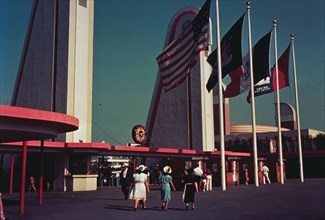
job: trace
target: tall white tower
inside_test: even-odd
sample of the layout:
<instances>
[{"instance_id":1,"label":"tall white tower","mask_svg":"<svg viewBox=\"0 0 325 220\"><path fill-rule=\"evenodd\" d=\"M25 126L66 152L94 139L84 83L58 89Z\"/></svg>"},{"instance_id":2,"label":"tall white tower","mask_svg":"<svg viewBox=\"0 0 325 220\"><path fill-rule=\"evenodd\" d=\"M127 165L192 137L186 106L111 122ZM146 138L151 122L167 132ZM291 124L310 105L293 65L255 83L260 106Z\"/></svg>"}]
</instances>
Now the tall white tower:
<instances>
[{"instance_id":1,"label":"tall white tower","mask_svg":"<svg viewBox=\"0 0 325 220\"><path fill-rule=\"evenodd\" d=\"M67 114L75 117L79 119L79 129L75 132L67 134L66 142L75 142L81 139L88 142L91 142L92 120L92 93L93 71L93 34L94 12L94 0L81 0L77 1L70 1L69 30L68 74L67 106Z\"/></svg>"},{"instance_id":2,"label":"tall white tower","mask_svg":"<svg viewBox=\"0 0 325 220\"><path fill-rule=\"evenodd\" d=\"M208 93L205 86L211 72L211 66L207 63L206 58L209 52L201 52L197 64L192 68L187 80L177 87L167 92L165 92L162 86L162 79L158 72L156 82L146 126L148 136L146 145L156 147L164 147L182 149L191 149L209 151L214 151L213 101L212 92ZM165 42L165 47L182 34L185 29L189 26L199 10L196 8L186 8L181 10L171 19ZM189 106L188 99L191 99L191 106ZM190 86L190 94L188 94L188 86Z\"/></svg>"},{"instance_id":3,"label":"tall white tower","mask_svg":"<svg viewBox=\"0 0 325 220\"><path fill-rule=\"evenodd\" d=\"M65 135L61 135L54 140L59 141L75 142L81 139L86 142L91 142L92 118L92 92L93 70L93 34L94 12L94 0L75 0L71 1L61 0L34 0L30 19L20 63L12 99L12 105L63 113L73 116L79 119L79 129L75 132Z\"/></svg>"}]
</instances>

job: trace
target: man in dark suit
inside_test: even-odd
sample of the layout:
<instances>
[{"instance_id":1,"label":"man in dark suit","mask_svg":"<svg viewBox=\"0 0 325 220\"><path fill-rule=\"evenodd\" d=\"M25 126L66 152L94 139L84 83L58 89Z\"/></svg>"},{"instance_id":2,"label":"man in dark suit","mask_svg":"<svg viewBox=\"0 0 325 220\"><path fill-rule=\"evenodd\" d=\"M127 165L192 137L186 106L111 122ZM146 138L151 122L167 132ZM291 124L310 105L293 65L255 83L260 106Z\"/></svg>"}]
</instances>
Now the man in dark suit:
<instances>
[{"instance_id":1,"label":"man in dark suit","mask_svg":"<svg viewBox=\"0 0 325 220\"><path fill-rule=\"evenodd\" d=\"M128 163L124 163L123 166L120 176L120 179L121 189L124 195L124 199L127 200L129 196L129 187L132 182L133 178L132 174L132 170L130 168L129 170L129 165Z\"/></svg>"}]
</instances>

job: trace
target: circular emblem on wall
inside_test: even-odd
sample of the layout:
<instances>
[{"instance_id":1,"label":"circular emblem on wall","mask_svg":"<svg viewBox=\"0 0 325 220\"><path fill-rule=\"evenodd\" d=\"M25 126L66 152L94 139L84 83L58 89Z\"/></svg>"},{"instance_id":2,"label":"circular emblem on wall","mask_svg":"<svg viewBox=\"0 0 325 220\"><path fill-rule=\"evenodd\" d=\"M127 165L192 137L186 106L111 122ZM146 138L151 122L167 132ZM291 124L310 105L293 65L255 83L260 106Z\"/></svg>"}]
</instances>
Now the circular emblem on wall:
<instances>
[{"instance_id":1,"label":"circular emblem on wall","mask_svg":"<svg viewBox=\"0 0 325 220\"><path fill-rule=\"evenodd\" d=\"M145 141L147 137L146 135L146 131L144 126L142 125L137 125L133 127L132 132L132 137L135 142L139 144L143 144Z\"/></svg>"}]
</instances>

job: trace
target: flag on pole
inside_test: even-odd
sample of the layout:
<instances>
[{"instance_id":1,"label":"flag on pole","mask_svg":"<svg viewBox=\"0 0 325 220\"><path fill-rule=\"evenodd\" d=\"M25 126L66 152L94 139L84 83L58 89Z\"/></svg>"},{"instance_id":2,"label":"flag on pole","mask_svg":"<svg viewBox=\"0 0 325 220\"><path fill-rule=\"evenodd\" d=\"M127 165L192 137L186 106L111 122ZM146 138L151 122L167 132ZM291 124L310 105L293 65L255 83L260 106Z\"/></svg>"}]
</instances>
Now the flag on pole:
<instances>
[{"instance_id":1,"label":"flag on pole","mask_svg":"<svg viewBox=\"0 0 325 220\"><path fill-rule=\"evenodd\" d=\"M244 64L239 66L238 68L230 73L229 74L231 81L227 87L223 94L224 98L227 98L234 97L240 94L248 89L250 84L250 79L249 62L249 58L248 53L244 58Z\"/></svg>"},{"instance_id":2,"label":"flag on pole","mask_svg":"<svg viewBox=\"0 0 325 220\"><path fill-rule=\"evenodd\" d=\"M278 61L278 73L279 85L279 89L289 86L289 61L290 49L290 45L289 45L281 56ZM276 72L274 67L273 66L272 77L272 85L273 91L275 91L277 90L276 81Z\"/></svg>"},{"instance_id":3,"label":"flag on pole","mask_svg":"<svg viewBox=\"0 0 325 220\"><path fill-rule=\"evenodd\" d=\"M265 35L257 42L253 48L253 60L254 80L254 84L258 82L262 79L267 78L269 75L270 46L271 38L272 31L271 31ZM230 73L229 74L231 81L227 87L224 93L224 98L234 97L242 93L250 88L250 75L251 77L250 68L249 53L243 58L243 65Z\"/></svg>"},{"instance_id":4,"label":"flag on pole","mask_svg":"<svg viewBox=\"0 0 325 220\"><path fill-rule=\"evenodd\" d=\"M232 71L242 66L242 53L241 49L242 47L241 43L242 35L242 29L245 12L224 36L221 41L221 51L222 73L222 78L223 78ZM217 55L217 48L208 56L207 60L213 68L212 72L206 85L208 92L211 91L218 81Z\"/></svg>"},{"instance_id":5,"label":"flag on pole","mask_svg":"<svg viewBox=\"0 0 325 220\"><path fill-rule=\"evenodd\" d=\"M253 52L253 60L254 80L254 85L263 79L267 78L269 76L270 62L270 48L272 31L268 33L259 40L254 47Z\"/></svg>"},{"instance_id":6,"label":"flag on pole","mask_svg":"<svg viewBox=\"0 0 325 220\"><path fill-rule=\"evenodd\" d=\"M196 60L197 56L201 51L208 50L209 38L209 26L210 8L211 0L207 0L204 4L201 9L192 21L191 26L186 29L183 34L171 43L160 53L156 59L158 64L165 92L177 87L185 81L192 67L196 64Z\"/></svg>"},{"instance_id":7,"label":"flag on pole","mask_svg":"<svg viewBox=\"0 0 325 220\"><path fill-rule=\"evenodd\" d=\"M287 86L289 86L289 62L290 48L290 44L278 60L278 65L279 85L279 89L281 89ZM269 76L265 79L263 79L257 83L254 87L254 96L258 96L270 93L276 91L276 71L273 64L273 66L271 72L271 76ZM249 92L247 99L248 103L250 103L250 94Z\"/></svg>"}]
</instances>

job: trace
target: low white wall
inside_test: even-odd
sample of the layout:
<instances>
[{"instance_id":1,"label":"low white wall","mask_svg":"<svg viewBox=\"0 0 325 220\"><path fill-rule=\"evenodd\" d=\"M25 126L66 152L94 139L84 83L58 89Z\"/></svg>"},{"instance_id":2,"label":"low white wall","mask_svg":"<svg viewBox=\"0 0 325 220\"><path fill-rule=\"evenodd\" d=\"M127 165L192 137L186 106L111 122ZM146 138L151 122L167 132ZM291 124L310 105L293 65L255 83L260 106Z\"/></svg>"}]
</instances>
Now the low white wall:
<instances>
[{"instance_id":1,"label":"low white wall","mask_svg":"<svg viewBox=\"0 0 325 220\"><path fill-rule=\"evenodd\" d=\"M76 175L66 176L67 182L67 190L70 191L88 191L97 190L97 179L98 175L96 174L92 175L88 175L78 174L80 175Z\"/></svg>"}]
</instances>

